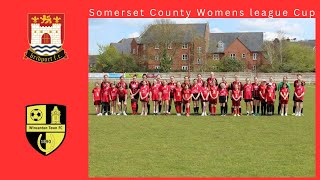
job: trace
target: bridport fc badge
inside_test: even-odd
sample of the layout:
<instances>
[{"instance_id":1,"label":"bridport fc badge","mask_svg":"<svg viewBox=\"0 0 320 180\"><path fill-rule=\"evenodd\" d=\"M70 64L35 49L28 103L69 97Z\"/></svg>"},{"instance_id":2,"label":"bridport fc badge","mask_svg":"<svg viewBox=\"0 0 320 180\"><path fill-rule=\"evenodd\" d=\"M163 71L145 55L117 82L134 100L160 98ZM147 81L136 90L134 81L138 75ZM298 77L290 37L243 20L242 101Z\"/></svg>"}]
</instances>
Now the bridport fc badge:
<instances>
[{"instance_id":1,"label":"bridport fc badge","mask_svg":"<svg viewBox=\"0 0 320 180\"><path fill-rule=\"evenodd\" d=\"M25 54L25 58L38 62L45 63L49 63L57 61L67 57L66 53L62 47L65 35L64 30L65 29L64 25L65 19L64 14L54 14L47 13L43 14L28 14L28 39L30 47Z\"/></svg>"},{"instance_id":2,"label":"bridport fc badge","mask_svg":"<svg viewBox=\"0 0 320 180\"><path fill-rule=\"evenodd\" d=\"M26 135L29 142L34 149L43 155L47 156L56 150L62 143L65 137L66 131L66 106L62 105L54 104L38 104L36 105L30 105L26 107Z\"/></svg>"}]
</instances>

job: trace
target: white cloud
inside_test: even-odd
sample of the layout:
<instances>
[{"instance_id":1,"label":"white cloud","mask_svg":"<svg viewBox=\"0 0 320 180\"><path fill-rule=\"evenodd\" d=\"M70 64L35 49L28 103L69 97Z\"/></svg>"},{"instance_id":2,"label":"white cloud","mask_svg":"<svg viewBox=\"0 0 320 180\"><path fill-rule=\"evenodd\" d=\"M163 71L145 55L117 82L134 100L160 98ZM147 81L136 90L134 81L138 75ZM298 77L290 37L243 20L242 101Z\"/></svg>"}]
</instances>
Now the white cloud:
<instances>
[{"instance_id":1,"label":"white cloud","mask_svg":"<svg viewBox=\"0 0 320 180\"><path fill-rule=\"evenodd\" d=\"M268 39L273 39L278 36L278 32L280 31L284 33L285 37L292 38L303 39L305 33L306 33L302 24L300 23L296 23L288 22L288 20L284 19L244 19L239 21L239 30L242 31L260 31L265 32L265 39L270 40Z\"/></svg>"},{"instance_id":2,"label":"white cloud","mask_svg":"<svg viewBox=\"0 0 320 180\"><path fill-rule=\"evenodd\" d=\"M138 32L132 32L134 33L130 33L128 36L128 38L130 38L139 37L140 35L140 33Z\"/></svg>"},{"instance_id":3,"label":"white cloud","mask_svg":"<svg viewBox=\"0 0 320 180\"><path fill-rule=\"evenodd\" d=\"M210 31L212 33L219 33L223 32L221 29L217 28L211 28Z\"/></svg>"}]
</instances>

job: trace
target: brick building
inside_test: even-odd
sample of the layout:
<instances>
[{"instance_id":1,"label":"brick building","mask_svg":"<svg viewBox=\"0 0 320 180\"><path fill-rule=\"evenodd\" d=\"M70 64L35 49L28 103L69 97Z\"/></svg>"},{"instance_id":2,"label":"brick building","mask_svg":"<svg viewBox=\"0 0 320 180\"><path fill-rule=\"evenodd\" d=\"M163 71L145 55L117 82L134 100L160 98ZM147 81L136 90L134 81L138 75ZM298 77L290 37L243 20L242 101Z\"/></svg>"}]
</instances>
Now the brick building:
<instances>
[{"instance_id":1,"label":"brick building","mask_svg":"<svg viewBox=\"0 0 320 180\"><path fill-rule=\"evenodd\" d=\"M141 37L133 38L123 39L117 43L111 43L110 45L115 47L119 53L128 53L132 54L139 64L139 66L144 67L149 70L155 70L160 68L160 61L164 54L173 61L171 69L173 71L187 71L189 68L193 71L204 70L210 61L218 61L225 57L230 57L239 60L244 61L248 70L254 70L258 64L263 63L264 59L262 47L263 43L263 32L229 33L210 33L209 23L203 23L201 24L163 24L151 25L139 36Z\"/></svg>"}]
</instances>

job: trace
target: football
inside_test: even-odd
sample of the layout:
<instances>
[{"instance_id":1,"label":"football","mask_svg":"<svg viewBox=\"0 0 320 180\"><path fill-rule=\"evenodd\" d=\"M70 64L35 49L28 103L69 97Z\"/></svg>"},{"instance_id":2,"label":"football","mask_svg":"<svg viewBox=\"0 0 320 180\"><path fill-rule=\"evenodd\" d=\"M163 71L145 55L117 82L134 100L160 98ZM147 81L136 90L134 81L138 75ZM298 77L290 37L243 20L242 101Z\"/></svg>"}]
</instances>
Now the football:
<instances>
[{"instance_id":1,"label":"football","mask_svg":"<svg viewBox=\"0 0 320 180\"><path fill-rule=\"evenodd\" d=\"M31 119L35 121L39 121L42 117L42 115L43 115L41 110L37 109L33 109L30 114Z\"/></svg>"}]
</instances>

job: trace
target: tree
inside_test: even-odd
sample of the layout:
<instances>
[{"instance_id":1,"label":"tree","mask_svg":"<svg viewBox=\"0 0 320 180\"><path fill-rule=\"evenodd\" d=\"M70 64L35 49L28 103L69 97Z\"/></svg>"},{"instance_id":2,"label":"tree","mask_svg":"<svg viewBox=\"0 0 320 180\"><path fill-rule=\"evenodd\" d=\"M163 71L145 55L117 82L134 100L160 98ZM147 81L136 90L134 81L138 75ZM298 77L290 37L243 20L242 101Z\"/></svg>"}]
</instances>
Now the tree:
<instances>
[{"instance_id":1,"label":"tree","mask_svg":"<svg viewBox=\"0 0 320 180\"><path fill-rule=\"evenodd\" d=\"M165 47L162 52L163 52L162 55L162 56L160 60L160 71L163 72L169 72L171 70L172 60L168 55L167 53L167 49Z\"/></svg>"},{"instance_id":2,"label":"tree","mask_svg":"<svg viewBox=\"0 0 320 180\"><path fill-rule=\"evenodd\" d=\"M245 70L245 63L242 61L235 59L234 59L230 57L225 57L221 59L218 64L218 71L223 72L241 72Z\"/></svg>"}]
</instances>

